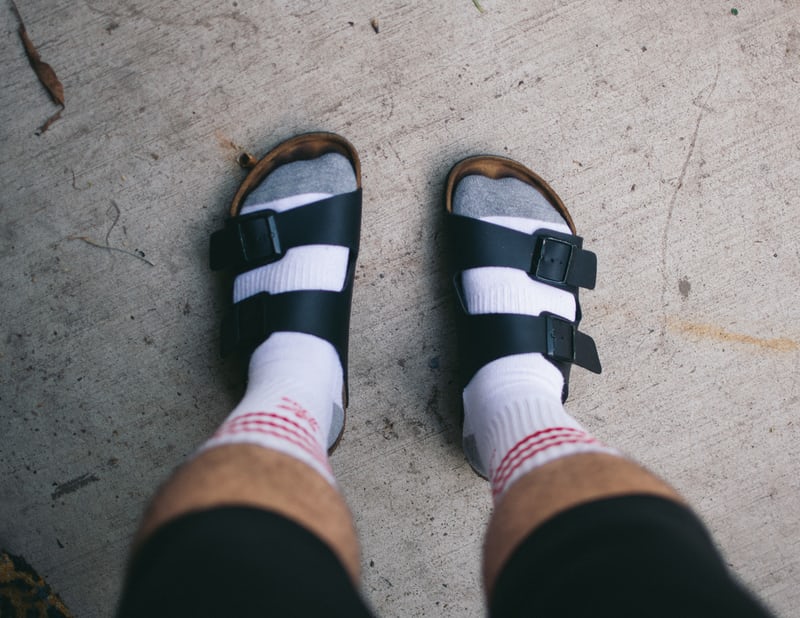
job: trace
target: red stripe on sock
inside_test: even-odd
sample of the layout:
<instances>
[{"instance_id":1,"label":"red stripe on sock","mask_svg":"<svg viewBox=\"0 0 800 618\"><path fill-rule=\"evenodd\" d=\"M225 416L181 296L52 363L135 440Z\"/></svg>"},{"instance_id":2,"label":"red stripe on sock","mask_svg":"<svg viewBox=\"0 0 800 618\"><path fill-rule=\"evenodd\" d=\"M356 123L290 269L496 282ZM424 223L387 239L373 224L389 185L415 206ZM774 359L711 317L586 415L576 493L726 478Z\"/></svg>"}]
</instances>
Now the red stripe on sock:
<instances>
[{"instance_id":1,"label":"red stripe on sock","mask_svg":"<svg viewBox=\"0 0 800 618\"><path fill-rule=\"evenodd\" d=\"M497 472L491 477L501 484L505 484L508 478L514 471L518 467L517 462L521 459L528 459L532 449L537 453L547 449L554 445L554 443L563 440L571 440L577 442L593 443L598 441L595 438L584 432L580 432L576 434L565 433L552 435L527 444L524 448L517 451L513 458L509 459L504 471L501 473Z\"/></svg>"},{"instance_id":2,"label":"red stripe on sock","mask_svg":"<svg viewBox=\"0 0 800 618\"><path fill-rule=\"evenodd\" d=\"M327 471L332 472L331 468L326 456L321 454L320 450L310 448L305 444L285 435L273 430L260 427L254 427L245 431L233 430L222 430L222 427L211 439L241 435L249 433L258 433L278 438L290 443L299 448L321 464ZM288 432L287 428L278 428Z\"/></svg>"},{"instance_id":3,"label":"red stripe on sock","mask_svg":"<svg viewBox=\"0 0 800 618\"><path fill-rule=\"evenodd\" d=\"M302 405L288 397L282 395L281 401L286 403L290 407L286 407L287 410L297 412L306 412Z\"/></svg>"},{"instance_id":4,"label":"red stripe on sock","mask_svg":"<svg viewBox=\"0 0 800 618\"><path fill-rule=\"evenodd\" d=\"M275 407L293 413L298 418L304 420L309 423L313 430L317 431L319 427L317 420L304 408L296 402L286 397L282 397L282 401L288 402L288 405L283 404L279 404Z\"/></svg>"},{"instance_id":5,"label":"red stripe on sock","mask_svg":"<svg viewBox=\"0 0 800 618\"><path fill-rule=\"evenodd\" d=\"M309 439L316 443L318 441L317 437L306 428L291 419L279 414L271 412L262 411L258 412L246 413L228 420L224 425L229 423L232 424L249 419L257 419L262 417L266 417L281 420L303 432Z\"/></svg>"},{"instance_id":6,"label":"red stripe on sock","mask_svg":"<svg viewBox=\"0 0 800 618\"><path fill-rule=\"evenodd\" d=\"M307 429L290 419L278 414L270 412L257 412L253 413L249 413L229 419L219 429L219 431L229 432L234 431L247 431L248 427L263 425L277 428L286 432L305 442L309 448L323 450L323 446L314 434L310 433Z\"/></svg>"},{"instance_id":7,"label":"red stripe on sock","mask_svg":"<svg viewBox=\"0 0 800 618\"><path fill-rule=\"evenodd\" d=\"M502 480L497 479L493 479L492 484L492 493L495 497L504 490L508 481L515 471L527 461L542 452L554 447L566 444L589 444L598 443L597 439L590 437L587 433L587 438L576 438L559 440L555 442L542 446L528 453L520 459L518 459L511 469L507 472Z\"/></svg>"},{"instance_id":8,"label":"red stripe on sock","mask_svg":"<svg viewBox=\"0 0 800 618\"><path fill-rule=\"evenodd\" d=\"M540 430L526 436L514 445L505 455L492 476L503 474L503 469L512 463L512 460L516 458L517 452L530 446L552 438L571 435L587 435L584 431L576 428L562 427L552 427L546 429Z\"/></svg>"},{"instance_id":9,"label":"red stripe on sock","mask_svg":"<svg viewBox=\"0 0 800 618\"><path fill-rule=\"evenodd\" d=\"M273 421L267 420L249 420L239 423L231 423L220 429L226 433L246 433L247 431L254 430L261 426L270 427L281 430L301 441L310 449L315 449L320 448L319 443L315 440L310 439L295 429Z\"/></svg>"}]
</instances>

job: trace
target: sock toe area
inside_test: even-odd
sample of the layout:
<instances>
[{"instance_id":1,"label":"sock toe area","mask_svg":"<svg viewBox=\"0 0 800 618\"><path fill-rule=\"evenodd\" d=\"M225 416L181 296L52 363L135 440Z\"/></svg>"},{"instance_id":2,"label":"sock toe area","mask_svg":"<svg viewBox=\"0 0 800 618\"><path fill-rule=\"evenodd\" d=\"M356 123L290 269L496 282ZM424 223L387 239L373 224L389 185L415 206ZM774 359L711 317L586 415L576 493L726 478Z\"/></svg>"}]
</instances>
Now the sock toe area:
<instances>
[{"instance_id":1,"label":"sock toe area","mask_svg":"<svg viewBox=\"0 0 800 618\"><path fill-rule=\"evenodd\" d=\"M497 216L536 219L543 222L566 225L566 222L546 197L534 187L520 180L513 178L494 179L479 175L470 175L463 177L455 188L453 199L453 210L456 214L478 218Z\"/></svg>"},{"instance_id":2,"label":"sock toe area","mask_svg":"<svg viewBox=\"0 0 800 618\"><path fill-rule=\"evenodd\" d=\"M282 165L274 170L244 199L243 207L253 206L304 193L322 193L332 195L351 192L357 190L357 180L350 161L344 156L337 153L328 153L314 159L297 161Z\"/></svg>"}]
</instances>

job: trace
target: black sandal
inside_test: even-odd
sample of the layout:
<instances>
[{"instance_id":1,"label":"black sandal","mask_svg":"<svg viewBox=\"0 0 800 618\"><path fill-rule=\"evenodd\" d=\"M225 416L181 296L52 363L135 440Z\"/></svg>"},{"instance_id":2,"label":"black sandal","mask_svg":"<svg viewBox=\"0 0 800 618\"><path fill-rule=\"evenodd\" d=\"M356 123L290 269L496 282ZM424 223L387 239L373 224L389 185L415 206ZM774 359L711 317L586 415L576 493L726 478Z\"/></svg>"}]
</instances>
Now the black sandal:
<instances>
[{"instance_id":1,"label":"black sandal","mask_svg":"<svg viewBox=\"0 0 800 618\"><path fill-rule=\"evenodd\" d=\"M236 275L280 260L289 248L313 244L345 246L350 250L344 288L340 291L302 290L276 294L262 292L235 304L222 323L221 345L223 357L235 352L250 353L275 332L297 332L311 334L329 341L337 351L344 373L343 403L346 409L348 400L347 378L349 325L355 267L359 247L361 216L361 183L360 164L356 150L346 139L331 133L311 133L294 137L280 144L256 163L240 185L232 201L224 229L211 234L210 261L212 270L227 269ZM245 215L239 214L245 198L268 174L281 165L295 161L313 159L328 153L338 153L348 158L356 175L357 189L280 213L264 210ZM344 411L339 415L335 414L328 442L329 450L333 450L341 437L344 427Z\"/></svg>"},{"instance_id":2,"label":"black sandal","mask_svg":"<svg viewBox=\"0 0 800 618\"><path fill-rule=\"evenodd\" d=\"M577 329L581 316L578 294L579 287L594 289L596 275L597 255L583 249L583 239L575 234L575 227L567 208L552 188L536 174L516 161L496 156L479 156L465 159L454 166L448 176L445 195L448 228L452 244L454 284L459 303L459 342L465 387L479 369L493 360L514 354L540 353L558 368L564 377L562 401L567 399L570 368L573 363L596 373L602 372L594 340ZM564 234L542 228L527 234L504 227L453 213L452 201L455 188L462 178L474 174L496 179L508 177L520 180L542 192L565 220L573 234ZM576 300L576 320L572 322L547 312L537 316L509 314L468 314L461 287L461 273L466 270L486 266L510 267L526 271L532 279L571 292Z\"/></svg>"}]
</instances>

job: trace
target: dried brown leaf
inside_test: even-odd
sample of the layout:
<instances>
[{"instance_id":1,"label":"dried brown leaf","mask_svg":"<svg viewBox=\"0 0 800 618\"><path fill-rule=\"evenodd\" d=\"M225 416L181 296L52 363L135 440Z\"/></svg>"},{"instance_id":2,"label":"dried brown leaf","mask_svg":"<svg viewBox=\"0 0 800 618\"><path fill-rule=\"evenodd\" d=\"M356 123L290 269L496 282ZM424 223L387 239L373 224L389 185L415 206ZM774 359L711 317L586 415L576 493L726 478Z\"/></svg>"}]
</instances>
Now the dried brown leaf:
<instances>
[{"instance_id":1,"label":"dried brown leaf","mask_svg":"<svg viewBox=\"0 0 800 618\"><path fill-rule=\"evenodd\" d=\"M54 103L59 105L63 108L52 116L38 129L37 134L44 133L55 121L59 119L65 106L65 97L63 85L58 78L53 68L47 63L42 61L39 53L28 35L21 16L13 0L11 6L19 22L18 32L31 66L39 80L49 93Z\"/></svg>"},{"instance_id":2,"label":"dried brown leaf","mask_svg":"<svg viewBox=\"0 0 800 618\"><path fill-rule=\"evenodd\" d=\"M28 57L33 69L40 81L48 91L55 103L64 106L65 102L64 91L63 86L57 77L55 72L51 66L47 63L42 61L38 52L30 39L24 26L20 23L19 32Z\"/></svg>"},{"instance_id":3,"label":"dried brown leaf","mask_svg":"<svg viewBox=\"0 0 800 618\"><path fill-rule=\"evenodd\" d=\"M51 125L55 122L60 119L64 107L63 107L45 121L45 123L36 130L36 135L40 135L47 131Z\"/></svg>"}]
</instances>

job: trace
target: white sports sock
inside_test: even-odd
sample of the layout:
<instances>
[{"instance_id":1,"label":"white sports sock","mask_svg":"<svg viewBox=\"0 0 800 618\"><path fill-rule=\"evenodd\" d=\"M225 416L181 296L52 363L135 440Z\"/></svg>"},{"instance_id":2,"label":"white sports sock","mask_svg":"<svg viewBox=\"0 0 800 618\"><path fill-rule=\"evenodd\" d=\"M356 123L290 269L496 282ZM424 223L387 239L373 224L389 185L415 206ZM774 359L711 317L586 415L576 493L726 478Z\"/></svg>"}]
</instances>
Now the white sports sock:
<instances>
[{"instance_id":1,"label":"white sports sock","mask_svg":"<svg viewBox=\"0 0 800 618\"><path fill-rule=\"evenodd\" d=\"M332 418L331 393L338 386L341 391L342 376L337 354L329 343L311 335L299 333L275 333L253 353L250 362L247 390L244 397L210 440L201 447L201 451L224 445L248 443L276 450L305 462L327 479L332 484L336 484L327 457L327 444ZM331 370L334 365L340 368L338 372Z\"/></svg>"},{"instance_id":2,"label":"white sports sock","mask_svg":"<svg viewBox=\"0 0 800 618\"><path fill-rule=\"evenodd\" d=\"M563 409L560 387L555 389L548 368L555 368L539 355L527 354L501 358L489 363L478 371L463 392L465 414L464 437L469 436L470 447L465 449L469 455L471 449L473 453L472 465L490 479L493 497L498 500L513 482L533 469L558 458L579 453L593 452L618 453L599 442L584 430L578 422Z\"/></svg>"},{"instance_id":3,"label":"white sports sock","mask_svg":"<svg viewBox=\"0 0 800 618\"><path fill-rule=\"evenodd\" d=\"M343 371L337 352L330 342L309 334L292 332L279 332L273 334L254 351L250 360L247 390L244 397L211 439L201 447L201 451L223 445L249 443L280 451L308 464L334 485L335 481L328 460L327 451L338 435L343 420L342 403ZM305 289L340 291L344 286L349 253L345 246L309 245L289 249L281 260L241 274L234 280L234 303L264 291L274 294ZM243 206L241 215L265 209L281 212L330 197L330 193L304 193L259 204Z\"/></svg>"},{"instance_id":4,"label":"white sports sock","mask_svg":"<svg viewBox=\"0 0 800 618\"><path fill-rule=\"evenodd\" d=\"M494 499L498 500L513 483L526 473L554 459L579 453L593 452L618 453L599 442L585 431L564 409L561 400L563 377L558 369L541 354L529 353L500 358L485 365L473 377L463 392L465 417L463 432L465 453L473 468L490 479ZM533 280L524 271L503 267L484 267L463 272L462 282L467 309L471 314L510 313L536 315L546 311L574 322L576 311L575 300L571 293ZM482 220L526 233L542 228L565 233L572 233L566 224L519 217L499 216L482 216ZM497 203L502 204L502 192L497 194Z\"/></svg>"}]
</instances>

